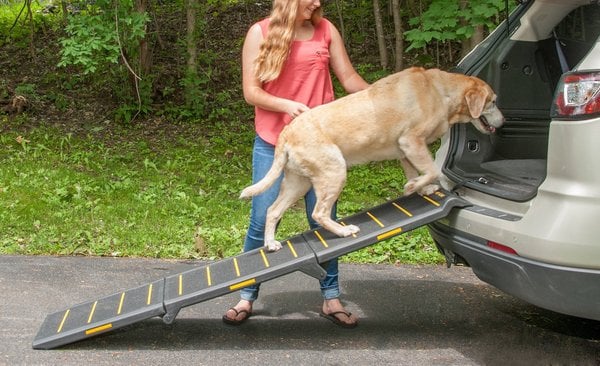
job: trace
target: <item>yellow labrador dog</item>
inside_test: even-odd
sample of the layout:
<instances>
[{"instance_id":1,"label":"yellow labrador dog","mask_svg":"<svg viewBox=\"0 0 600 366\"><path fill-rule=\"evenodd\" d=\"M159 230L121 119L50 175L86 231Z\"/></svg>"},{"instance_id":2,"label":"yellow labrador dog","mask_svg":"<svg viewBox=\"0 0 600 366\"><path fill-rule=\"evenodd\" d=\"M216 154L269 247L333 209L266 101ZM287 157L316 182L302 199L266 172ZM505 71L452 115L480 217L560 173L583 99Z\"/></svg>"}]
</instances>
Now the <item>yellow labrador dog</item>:
<instances>
[{"instance_id":1,"label":"yellow labrador dog","mask_svg":"<svg viewBox=\"0 0 600 366\"><path fill-rule=\"evenodd\" d=\"M293 120L282 132L277 142L273 164L266 176L260 181L242 191L240 198L246 198L260 194L270 187L283 171L284 177L278 197L267 213L265 232L265 245L270 252L281 248L281 244L275 240L276 225L288 208L314 187L317 200L312 217L325 229L341 237L349 236L358 232L359 228L353 225L343 226L331 219L331 210L345 184L348 166L375 161L399 159L408 181L404 187L404 196L414 193L431 194L440 187L432 183L438 179L440 172L436 167L427 146L442 136L453 124L471 122L481 133L490 134L503 125L504 119L496 104L496 95L484 81L475 77L449 73L436 69L411 68L378 80L366 89L309 110Z\"/></svg>"}]
</instances>

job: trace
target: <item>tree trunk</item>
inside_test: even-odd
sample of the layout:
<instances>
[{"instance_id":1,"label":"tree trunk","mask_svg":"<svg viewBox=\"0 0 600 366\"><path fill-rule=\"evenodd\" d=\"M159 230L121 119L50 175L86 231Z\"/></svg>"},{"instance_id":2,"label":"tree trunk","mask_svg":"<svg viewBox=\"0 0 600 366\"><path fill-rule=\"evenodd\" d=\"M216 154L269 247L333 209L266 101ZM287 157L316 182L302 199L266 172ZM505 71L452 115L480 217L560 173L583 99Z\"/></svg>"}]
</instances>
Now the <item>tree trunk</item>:
<instances>
[{"instance_id":1,"label":"tree trunk","mask_svg":"<svg viewBox=\"0 0 600 366\"><path fill-rule=\"evenodd\" d=\"M475 26L475 30L473 35L468 39L464 39L461 43L461 57L465 57L475 46L483 40L484 36L484 29L483 25ZM470 6L469 0L460 0L460 6L462 10ZM463 19L461 19L461 23L467 22Z\"/></svg>"},{"instance_id":2,"label":"tree trunk","mask_svg":"<svg viewBox=\"0 0 600 366\"><path fill-rule=\"evenodd\" d=\"M394 71L401 71L404 67L403 59L404 49L404 40L403 35L404 31L402 21L400 9L400 0L392 0L392 8L394 24L395 36L395 64Z\"/></svg>"},{"instance_id":3,"label":"tree trunk","mask_svg":"<svg viewBox=\"0 0 600 366\"><path fill-rule=\"evenodd\" d=\"M60 5L61 5L62 15L63 19L62 20L64 26L66 26L68 22L68 10L67 1L65 0L61 0Z\"/></svg>"},{"instance_id":4,"label":"tree trunk","mask_svg":"<svg viewBox=\"0 0 600 366\"><path fill-rule=\"evenodd\" d=\"M31 0L26 0L27 8L27 17L29 21L30 29L30 46L29 44L30 51L30 55L32 59L35 57L34 37L35 33L35 27L33 19L33 15L31 7Z\"/></svg>"},{"instance_id":5,"label":"tree trunk","mask_svg":"<svg viewBox=\"0 0 600 366\"><path fill-rule=\"evenodd\" d=\"M383 29L383 21L382 21L380 5L379 0L373 0L374 17L375 21L376 31L377 36L380 59L380 64L383 69L387 69L389 64L387 51L385 41L385 37Z\"/></svg>"},{"instance_id":6,"label":"tree trunk","mask_svg":"<svg viewBox=\"0 0 600 366\"><path fill-rule=\"evenodd\" d=\"M478 44L483 41L484 37L484 27L483 25L479 25L475 27L475 31L473 35L470 39L470 49L469 51L475 47Z\"/></svg>"},{"instance_id":7,"label":"tree trunk","mask_svg":"<svg viewBox=\"0 0 600 366\"><path fill-rule=\"evenodd\" d=\"M196 13L199 5L198 0L186 0L186 30L187 52L188 56L187 63L187 73L190 75L195 75L197 72L197 62L196 29Z\"/></svg>"},{"instance_id":8,"label":"tree trunk","mask_svg":"<svg viewBox=\"0 0 600 366\"><path fill-rule=\"evenodd\" d=\"M149 47L147 30L148 26L146 25L145 34L144 38L141 39L139 43L139 61L140 71L141 77L148 75L150 73L152 64L152 57L150 47ZM143 13L147 11L148 5L149 0L136 0L136 12Z\"/></svg>"},{"instance_id":9,"label":"tree trunk","mask_svg":"<svg viewBox=\"0 0 600 366\"><path fill-rule=\"evenodd\" d=\"M336 0L335 2L339 25L340 32L343 40L346 42L345 29L343 15L343 0Z\"/></svg>"}]
</instances>

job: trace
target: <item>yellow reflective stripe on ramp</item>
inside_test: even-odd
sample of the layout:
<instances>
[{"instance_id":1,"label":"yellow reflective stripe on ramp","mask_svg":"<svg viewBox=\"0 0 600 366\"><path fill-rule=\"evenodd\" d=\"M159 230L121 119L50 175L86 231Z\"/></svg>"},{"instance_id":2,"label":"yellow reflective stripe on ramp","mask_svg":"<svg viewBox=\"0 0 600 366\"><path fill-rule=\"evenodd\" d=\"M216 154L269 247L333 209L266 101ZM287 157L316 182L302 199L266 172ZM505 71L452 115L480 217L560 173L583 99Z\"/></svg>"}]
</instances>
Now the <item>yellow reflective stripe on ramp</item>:
<instances>
[{"instance_id":1,"label":"yellow reflective stripe on ramp","mask_svg":"<svg viewBox=\"0 0 600 366\"><path fill-rule=\"evenodd\" d=\"M270 267L270 265L268 260L263 249L260 249L260 253L261 255L266 268Z\"/></svg>"},{"instance_id":2,"label":"yellow reflective stripe on ramp","mask_svg":"<svg viewBox=\"0 0 600 366\"><path fill-rule=\"evenodd\" d=\"M368 212L366 212L369 217L381 227L383 228L384 226L382 222L381 224L381 221L377 219L374 215L367 211Z\"/></svg>"},{"instance_id":3,"label":"yellow reflective stripe on ramp","mask_svg":"<svg viewBox=\"0 0 600 366\"><path fill-rule=\"evenodd\" d=\"M246 287L252 285L256 283L256 279L249 279L251 280L244 281L230 286L230 290L233 291Z\"/></svg>"},{"instance_id":4,"label":"yellow reflective stripe on ramp","mask_svg":"<svg viewBox=\"0 0 600 366\"><path fill-rule=\"evenodd\" d=\"M86 335L90 335L96 333L112 328L112 323L108 323L108 324L86 330L85 333Z\"/></svg>"},{"instance_id":5,"label":"yellow reflective stripe on ramp","mask_svg":"<svg viewBox=\"0 0 600 366\"><path fill-rule=\"evenodd\" d=\"M180 297L183 293L183 278L181 274L178 277L178 294Z\"/></svg>"},{"instance_id":6,"label":"yellow reflective stripe on ramp","mask_svg":"<svg viewBox=\"0 0 600 366\"><path fill-rule=\"evenodd\" d=\"M120 315L122 311L122 307L124 302L125 294L125 292L124 291L121 295L118 307L117 314L118 315Z\"/></svg>"},{"instance_id":7,"label":"yellow reflective stripe on ramp","mask_svg":"<svg viewBox=\"0 0 600 366\"><path fill-rule=\"evenodd\" d=\"M291 241L288 240L287 243L290 249L290 250L295 258L299 257L298 256L291 242Z\"/></svg>"},{"instance_id":8,"label":"yellow reflective stripe on ramp","mask_svg":"<svg viewBox=\"0 0 600 366\"><path fill-rule=\"evenodd\" d=\"M240 271L238 263L237 258L233 258L233 261L236 274L237 277L240 277Z\"/></svg>"},{"instance_id":9,"label":"yellow reflective stripe on ramp","mask_svg":"<svg viewBox=\"0 0 600 366\"><path fill-rule=\"evenodd\" d=\"M399 228L395 229L379 235L377 237L378 241L380 241L389 238L398 234L402 232L402 228Z\"/></svg>"},{"instance_id":10,"label":"yellow reflective stripe on ramp","mask_svg":"<svg viewBox=\"0 0 600 366\"><path fill-rule=\"evenodd\" d=\"M441 204L436 201L432 199L427 196L422 196L423 198L435 206L437 207L441 206L439 205Z\"/></svg>"},{"instance_id":11,"label":"yellow reflective stripe on ramp","mask_svg":"<svg viewBox=\"0 0 600 366\"><path fill-rule=\"evenodd\" d=\"M324 239L320 234L318 231L314 231L314 232L317 237L321 242L325 248L328 248L328 245Z\"/></svg>"},{"instance_id":12,"label":"yellow reflective stripe on ramp","mask_svg":"<svg viewBox=\"0 0 600 366\"><path fill-rule=\"evenodd\" d=\"M210 267L207 266L206 268L207 284L209 287L212 286L212 280L211 278Z\"/></svg>"},{"instance_id":13,"label":"yellow reflective stripe on ramp","mask_svg":"<svg viewBox=\"0 0 600 366\"><path fill-rule=\"evenodd\" d=\"M65 322L70 312L70 309L67 309L61 321L57 330L57 333L59 333L61 332Z\"/></svg>"},{"instance_id":14,"label":"yellow reflective stripe on ramp","mask_svg":"<svg viewBox=\"0 0 600 366\"><path fill-rule=\"evenodd\" d=\"M148 290L147 301L147 305L149 305L151 304L152 296L153 284L149 284Z\"/></svg>"},{"instance_id":15,"label":"yellow reflective stripe on ramp","mask_svg":"<svg viewBox=\"0 0 600 366\"><path fill-rule=\"evenodd\" d=\"M414 215L411 213L407 210L394 202L393 201L392 205L409 217L411 217Z\"/></svg>"},{"instance_id":16,"label":"yellow reflective stripe on ramp","mask_svg":"<svg viewBox=\"0 0 600 366\"><path fill-rule=\"evenodd\" d=\"M92 306L87 322L88 324L91 323L93 317L98 301L95 301Z\"/></svg>"}]
</instances>

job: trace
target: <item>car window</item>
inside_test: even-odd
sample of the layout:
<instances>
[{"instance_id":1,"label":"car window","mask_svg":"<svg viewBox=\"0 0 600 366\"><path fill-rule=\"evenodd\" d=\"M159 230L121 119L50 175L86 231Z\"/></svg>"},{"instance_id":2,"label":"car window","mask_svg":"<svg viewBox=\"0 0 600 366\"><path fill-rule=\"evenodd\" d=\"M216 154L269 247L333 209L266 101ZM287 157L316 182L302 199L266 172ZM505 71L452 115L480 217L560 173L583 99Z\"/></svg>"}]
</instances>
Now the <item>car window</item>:
<instances>
[{"instance_id":1,"label":"car window","mask_svg":"<svg viewBox=\"0 0 600 366\"><path fill-rule=\"evenodd\" d=\"M565 17L557 27L556 32L559 39L575 41L587 43L594 43L600 33L600 5L594 4L580 7L574 10L566 17Z\"/></svg>"},{"instance_id":2,"label":"car window","mask_svg":"<svg viewBox=\"0 0 600 366\"><path fill-rule=\"evenodd\" d=\"M555 34L560 42L562 49L570 67L576 66L595 43L600 34L600 4L592 4L580 7L574 10L569 14L559 23L555 29Z\"/></svg>"}]
</instances>

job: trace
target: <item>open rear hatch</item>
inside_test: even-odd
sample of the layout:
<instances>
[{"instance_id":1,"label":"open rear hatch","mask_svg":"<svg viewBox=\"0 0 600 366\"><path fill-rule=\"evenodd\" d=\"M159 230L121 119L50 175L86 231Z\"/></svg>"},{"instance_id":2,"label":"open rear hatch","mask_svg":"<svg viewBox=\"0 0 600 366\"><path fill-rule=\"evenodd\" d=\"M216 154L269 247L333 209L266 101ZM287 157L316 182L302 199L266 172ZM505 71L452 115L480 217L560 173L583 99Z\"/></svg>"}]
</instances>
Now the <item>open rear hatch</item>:
<instances>
[{"instance_id":1,"label":"open rear hatch","mask_svg":"<svg viewBox=\"0 0 600 366\"><path fill-rule=\"evenodd\" d=\"M528 12L531 4L524 4L512 14L508 25L504 24L457 66L459 72L480 77L489 83L498 96L497 103L506 120L506 124L493 135L483 135L469 125L463 124L455 126L451 131L449 149L443 168L444 175L458 184L492 195L519 202L527 201L535 197L538 188L546 177L548 138L551 119L550 114L556 88L562 74L574 68L593 46L600 33L600 6L595 4L582 6L573 10L557 24L548 24L548 38L537 40L526 37L519 39L517 30L524 15Z\"/></svg>"}]
</instances>

